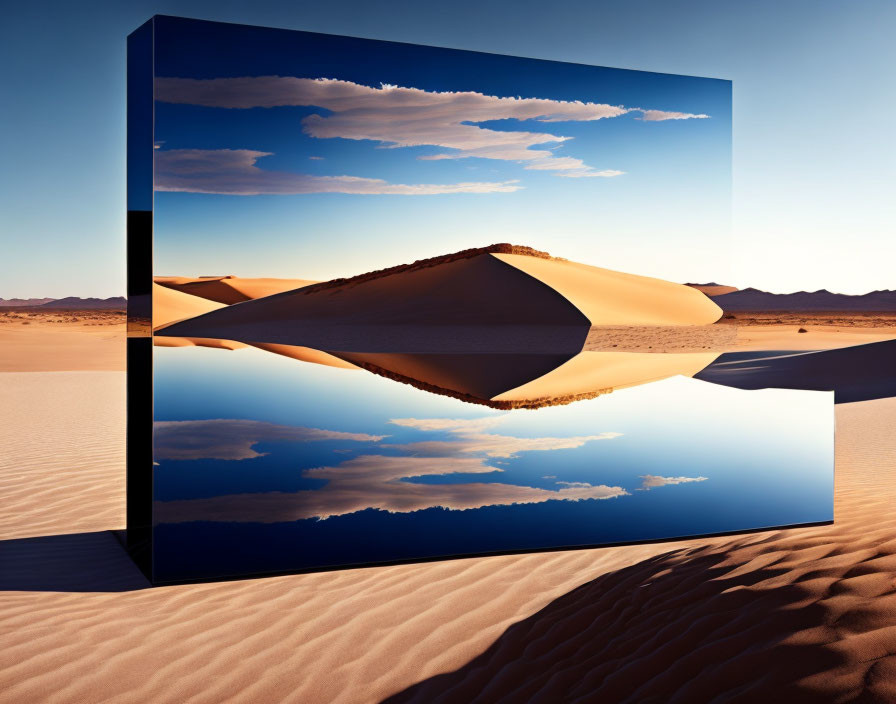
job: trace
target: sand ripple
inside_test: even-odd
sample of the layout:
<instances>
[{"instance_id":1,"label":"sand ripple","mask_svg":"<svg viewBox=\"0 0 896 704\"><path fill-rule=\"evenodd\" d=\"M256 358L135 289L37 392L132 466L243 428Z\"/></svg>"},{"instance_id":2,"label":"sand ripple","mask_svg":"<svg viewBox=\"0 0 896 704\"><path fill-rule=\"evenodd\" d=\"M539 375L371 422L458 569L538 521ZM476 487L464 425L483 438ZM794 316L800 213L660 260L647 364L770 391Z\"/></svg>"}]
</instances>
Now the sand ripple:
<instances>
[{"instance_id":1,"label":"sand ripple","mask_svg":"<svg viewBox=\"0 0 896 704\"><path fill-rule=\"evenodd\" d=\"M150 589L109 533L123 522L123 373L0 374L0 502L0 702L376 702L395 694L398 701L707 701L896 700L896 518L896 439L888 434L896 422L896 398L839 407L836 526L761 533L734 539L464 560Z\"/></svg>"}]
</instances>

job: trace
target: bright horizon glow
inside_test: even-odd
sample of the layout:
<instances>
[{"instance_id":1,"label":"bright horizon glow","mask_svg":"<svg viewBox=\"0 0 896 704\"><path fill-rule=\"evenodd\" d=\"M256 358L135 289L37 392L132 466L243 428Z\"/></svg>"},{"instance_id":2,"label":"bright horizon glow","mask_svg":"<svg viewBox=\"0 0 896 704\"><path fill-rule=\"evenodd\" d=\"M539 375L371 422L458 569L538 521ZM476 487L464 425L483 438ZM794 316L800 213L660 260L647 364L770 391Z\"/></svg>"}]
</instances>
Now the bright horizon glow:
<instances>
[{"instance_id":1,"label":"bright horizon glow","mask_svg":"<svg viewBox=\"0 0 896 704\"><path fill-rule=\"evenodd\" d=\"M719 283L780 292L826 290L854 294L896 287L892 164L896 162L896 146L888 136L896 95L883 87L891 81L896 55L891 39L896 20L896 6L884 0L868 0L852 4L803 0L783 5L766 0L737 7L695 2L673 8L660 1L635 6L619 3L565 5L550 14L530 12L515 3L489 4L458 0L449 16L432 7L385 6L335 1L326 5L262 0L245 9L198 0L174 3L141 1L125 5L103 1L90 12L63 2L15 8L0 29L1 75L10 97L0 115L8 138L0 178L0 229L4 255L0 259L0 297L116 296L124 293L124 37L154 13L166 13L567 61L733 79L734 89L733 256L707 277ZM475 244L509 241L539 247L539 243L515 236L526 215L506 223L495 223ZM547 252L570 257L563 236L548 236ZM375 268L358 261L332 275L346 275ZM583 262L613 268L603 251ZM626 176L581 180L616 184ZM214 272L183 272L252 275L252 271ZM389 264L416 259L409 248L407 257Z\"/></svg>"}]
</instances>

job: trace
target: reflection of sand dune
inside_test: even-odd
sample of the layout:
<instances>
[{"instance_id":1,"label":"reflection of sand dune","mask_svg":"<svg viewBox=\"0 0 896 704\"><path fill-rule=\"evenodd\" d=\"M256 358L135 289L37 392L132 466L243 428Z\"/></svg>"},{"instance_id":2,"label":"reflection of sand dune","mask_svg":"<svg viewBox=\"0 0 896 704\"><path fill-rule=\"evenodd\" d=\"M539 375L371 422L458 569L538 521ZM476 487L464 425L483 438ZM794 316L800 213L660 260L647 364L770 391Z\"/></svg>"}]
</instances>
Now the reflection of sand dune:
<instances>
[{"instance_id":1,"label":"reflection of sand dune","mask_svg":"<svg viewBox=\"0 0 896 704\"><path fill-rule=\"evenodd\" d=\"M485 354L475 355L433 355L339 354L344 358L370 371L424 390L499 409L532 408L563 404L594 397L617 389L651 382L678 375L692 376L718 357L718 353L695 353L657 354L642 352L607 352L585 351L570 358L546 355Z\"/></svg>"},{"instance_id":2,"label":"reflection of sand dune","mask_svg":"<svg viewBox=\"0 0 896 704\"><path fill-rule=\"evenodd\" d=\"M307 286L199 314L157 330L157 336L197 340L222 339L238 341L298 359L339 366L357 366L428 390L505 408L572 401L619 387L681 374L691 375L715 357L701 354L649 355L633 351L581 353L593 325L644 329L704 326L717 320L722 311L698 290L678 284L569 262L508 245L494 245L356 277ZM156 281L195 293L201 287L245 287L244 280L227 278L204 280L166 278Z\"/></svg>"},{"instance_id":3,"label":"reflection of sand dune","mask_svg":"<svg viewBox=\"0 0 896 704\"><path fill-rule=\"evenodd\" d=\"M244 278L232 276L206 277L156 276L153 281L160 286L214 302L229 305L307 286L316 282L307 280L267 278Z\"/></svg>"},{"instance_id":4,"label":"reflection of sand dune","mask_svg":"<svg viewBox=\"0 0 896 704\"><path fill-rule=\"evenodd\" d=\"M878 399L896 395L896 340L891 340L828 350L793 353L787 352L739 352L722 355L711 365L695 376L699 379L743 389L780 388L835 391L836 402L840 403Z\"/></svg>"},{"instance_id":5,"label":"reflection of sand dune","mask_svg":"<svg viewBox=\"0 0 896 704\"><path fill-rule=\"evenodd\" d=\"M457 510L523 503L540 503L550 500L606 499L629 494L623 488L581 483L554 490L511 484L484 482L433 484L402 481L406 478L463 473L495 473L503 470L485 464L482 458L448 457L397 457L365 454L332 467L323 467L306 470L304 476L328 481L322 488L291 493L275 492L220 496L211 498L154 502L154 523L171 523L193 521L236 521L270 523L336 516L369 509L405 513L436 507Z\"/></svg>"},{"instance_id":6,"label":"reflection of sand dune","mask_svg":"<svg viewBox=\"0 0 896 704\"><path fill-rule=\"evenodd\" d=\"M656 381L676 375L692 376L712 362L719 354L713 353L656 354L636 352L600 352L584 351L543 376L493 397L492 401L532 405L545 404L562 400L574 400L601 392Z\"/></svg>"}]
</instances>

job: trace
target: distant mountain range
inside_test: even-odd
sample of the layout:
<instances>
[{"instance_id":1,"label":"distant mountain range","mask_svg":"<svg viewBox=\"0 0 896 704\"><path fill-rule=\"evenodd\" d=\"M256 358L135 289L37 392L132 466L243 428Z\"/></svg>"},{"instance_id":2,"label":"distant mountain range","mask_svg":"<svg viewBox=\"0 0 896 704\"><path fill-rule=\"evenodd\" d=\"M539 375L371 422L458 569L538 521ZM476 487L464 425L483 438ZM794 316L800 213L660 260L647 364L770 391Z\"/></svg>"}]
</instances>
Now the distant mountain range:
<instances>
[{"instance_id":1,"label":"distant mountain range","mask_svg":"<svg viewBox=\"0 0 896 704\"><path fill-rule=\"evenodd\" d=\"M102 309L125 310L127 307L127 298L119 296L105 299L93 298L68 297L60 299L52 299L45 303L40 304L39 307L46 309L66 309L71 310Z\"/></svg>"},{"instance_id":2,"label":"distant mountain range","mask_svg":"<svg viewBox=\"0 0 896 704\"><path fill-rule=\"evenodd\" d=\"M18 298L6 299L0 298L0 307L26 307L39 306L53 301L56 299L48 298L30 298L26 299Z\"/></svg>"},{"instance_id":3,"label":"distant mountain range","mask_svg":"<svg viewBox=\"0 0 896 704\"><path fill-rule=\"evenodd\" d=\"M837 294L823 289L818 291L810 292L803 291L789 294L775 294L752 288L739 290L728 287L734 290L723 294L703 291L725 311L746 311L769 312L775 311L810 312L896 312L896 290L882 290L860 295ZM718 284L687 284L701 290L712 287L718 287Z\"/></svg>"}]
</instances>

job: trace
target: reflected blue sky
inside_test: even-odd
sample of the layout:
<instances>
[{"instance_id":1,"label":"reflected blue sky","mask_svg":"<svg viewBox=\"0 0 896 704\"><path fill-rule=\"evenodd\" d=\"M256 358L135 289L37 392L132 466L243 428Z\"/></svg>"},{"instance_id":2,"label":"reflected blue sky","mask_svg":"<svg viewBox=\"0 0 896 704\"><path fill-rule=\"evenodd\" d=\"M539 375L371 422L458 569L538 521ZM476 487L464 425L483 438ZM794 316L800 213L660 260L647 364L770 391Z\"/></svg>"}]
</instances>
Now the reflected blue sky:
<instances>
[{"instance_id":1,"label":"reflected blue sky","mask_svg":"<svg viewBox=\"0 0 896 704\"><path fill-rule=\"evenodd\" d=\"M777 390L747 392L679 377L563 406L529 410L498 411L422 391L366 372L311 365L249 349L232 352L200 348L155 348L155 415L158 422L155 476L157 567L162 579L418 558L431 556L648 539L832 519L833 405L830 393ZM276 541L249 556L222 553L208 544L235 539ZM185 421L191 422L186 442L171 432ZM235 454L225 448L244 447Z\"/></svg>"},{"instance_id":2,"label":"reflected blue sky","mask_svg":"<svg viewBox=\"0 0 896 704\"><path fill-rule=\"evenodd\" d=\"M348 276L444 253L505 241L524 244L578 261L680 281L719 277L719 251L728 247L731 174L731 83L725 80L622 70L340 37L160 18L156 22L156 138L155 267L156 275L205 273L325 279ZM321 83L297 84L294 79L336 80L340 98ZM523 109L527 99L544 100L545 108Z\"/></svg>"}]
</instances>

